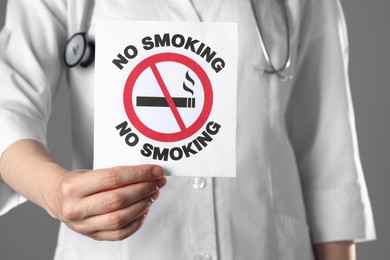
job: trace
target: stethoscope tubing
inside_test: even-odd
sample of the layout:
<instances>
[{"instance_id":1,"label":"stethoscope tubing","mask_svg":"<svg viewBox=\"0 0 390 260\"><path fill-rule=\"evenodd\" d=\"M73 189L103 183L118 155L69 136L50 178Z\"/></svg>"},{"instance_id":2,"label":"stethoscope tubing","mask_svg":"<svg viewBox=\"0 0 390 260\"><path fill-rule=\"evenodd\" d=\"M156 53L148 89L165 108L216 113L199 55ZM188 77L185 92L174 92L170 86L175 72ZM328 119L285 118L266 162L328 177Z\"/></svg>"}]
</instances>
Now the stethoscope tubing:
<instances>
[{"instance_id":1,"label":"stethoscope tubing","mask_svg":"<svg viewBox=\"0 0 390 260\"><path fill-rule=\"evenodd\" d=\"M286 32L286 59L281 67L277 68L272 61L269 50L264 39L265 39L262 29L259 22L259 17L257 14L255 7L254 0L250 0L252 10L254 17L256 21L257 29L257 34L263 53L265 59L267 64L268 64L269 68L262 71L265 73L272 74L276 74L281 80L285 80L288 76L284 72L291 64L291 41L288 10L287 9L286 0L276 0L281 6L283 14L285 24Z\"/></svg>"},{"instance_id":2,"label":"stethoscope tubing","mask_svg":"<svg viewBox=\"0 0 390 260\"><path fill-rule=\"evenodd\" d=\"M259 17L257 14L255 5L254 0L250 0L251 7L256 23L258 40L259 40L263 53L266 62L268 66L268 68L263 69L263 73L274 74L278 76L280 80L285 80L289 78L289 77L284 71L290 66L291 62L291 40L289 20L289 16L286 3L287 0L275 0L280 4L282 11L284 19L286 31L286 59L281 67L277 68L272 61L269 50L265 41L264 34L259 21ZM86 5L83 12L80 24L79 33L74 34L82 34L86 37L87 32L92 15L94 4L94 0L85 0L84 3ZM76 0L73 3L73 9L72 11L75 15L73 20L77 25L76 12L75 8L76 6ZM83 64L88 64L85 67L92 63L90 60L94 58L94 54L87 60L88 62ZM197 13L198 17L201 22L202 20L198 12ZM94 46L92 46L92 50L94 53ZM192 1L189 2L193 5ZM90 43L88 43L90 48Z\"/></svg>"}]
</instances>

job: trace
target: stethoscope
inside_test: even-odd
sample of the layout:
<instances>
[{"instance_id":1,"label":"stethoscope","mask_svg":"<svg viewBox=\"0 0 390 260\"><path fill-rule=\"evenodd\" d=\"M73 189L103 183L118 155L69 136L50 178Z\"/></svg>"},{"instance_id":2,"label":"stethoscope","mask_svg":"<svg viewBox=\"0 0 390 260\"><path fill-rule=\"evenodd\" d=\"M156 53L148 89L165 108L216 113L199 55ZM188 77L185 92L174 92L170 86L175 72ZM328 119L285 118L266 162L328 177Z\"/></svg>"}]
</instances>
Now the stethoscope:
<instances>
[{"instance_id":1,"label":"stethoscope","mask_svg":"<svg viewBox=\"0 0 390 260\"><path fill-rule=\"evenodd\" d=\"M84 68L89 67L93 62L95 58L95 41L87 39L87 31L89 26L88 22L90 22L92 15L94 4L94 0L85 0L86 8L83 9L82 20L80 24L79 32L74 34L67 42L64 52L64 61L66 66L70 68L74 67L79 65ZM74 9L70 11L73 15L72 20L76 22L76 1L73 1L69 7Z\"/></svg>"},{"instance_id":2,"label":"stethoscope","mask_svg":"<svg viewBox=\"0 0 390 260\"><path fill-rule=\"evenodd\" d=\"M67 67L74 67L79 65L82 67L87 67L93 63L95 55L95 43L91 40L87 40L87 27L88 29L87 21L90 21L94 4L94 0L85 0L87 5L82 16L82 20L80 28L80 32L74 34L67 42L64 53L64 60ZM292 78L285 72L291 63L291 42L288 12L286 4L286 0L275 0L281 5L286 29L286 58L284 63L280 68L276 68L270 57L270 53L264 39L264 35L261 27L259 23L259 18L255 9L254 0L250 0L252 11L256 21L257 29L257 34L268 68L261 69L261 73L276 75L280 80L285 81ZM200 21L203 21L198 13L197 12Z\"/></svg>"},{"instance_id":3,"label":"stethoscope","mask_svg":"<svg viewBox=\"0 0 390 260\"><path fill-rule=\"evenodd\" d=\"M286 57L284 63L281 67L277 68L274 65L272 61L266 44L264 40L264 35L261 27L259 21L257 14L255 10L255 6L253 0L250 0L251 8L256 21L257 29L257 35L267 64L269 68L261 69L261 73L274 74L278 76L281 81L286 81L292 78L292 76L287 74L285 71L290 66L291 62L291 42L289 20L287 7L286 2L288 0L276 0L281 6L282 11L285 24L286 32Z\"/></svg>"}]
</instances>

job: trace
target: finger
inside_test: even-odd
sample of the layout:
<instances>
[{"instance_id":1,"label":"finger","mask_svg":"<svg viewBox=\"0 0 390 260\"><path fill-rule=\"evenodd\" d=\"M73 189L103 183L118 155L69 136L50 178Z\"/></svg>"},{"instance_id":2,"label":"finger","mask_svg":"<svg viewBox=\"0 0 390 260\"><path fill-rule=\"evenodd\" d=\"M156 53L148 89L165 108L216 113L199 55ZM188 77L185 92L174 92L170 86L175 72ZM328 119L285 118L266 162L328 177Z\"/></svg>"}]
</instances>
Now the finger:
<instances>
[{"instance_id":1,"label":"finger","mask_svg":"<svg viewBox=\"0 0 390 260\"><path fill-rule=\"evenodd\" d=\"M103 234L104 233L109 234L109 233L125 229L132 223L141 217L147 214L150 207L154 201L150 196L148 198L138 202L124 209L90 218L83 222L84 228L79 225L79 231L86 234L90 234L93 238L95 234L99 233Z\"/></svg>"},{"instance_id":2,"label":"finger","mask_svg":"<svg viewBox=\"0 0 390 260\"><path fill-rule=\"evenodd\" d=\"M108 241L118 241L123 240L129 237L139 230L145 222L147 215L145 214L146 215L141 215L139 218L132 222L127 226L119 230L107 231L101 231L91 234L90 237L96 240L103 241L103 240Z\"/></svg>"},{"instance_id":3,"label":"finger","mask_svg":"<svg viewBox=\"0 0 390 260\"><path fill-rule=\"evenodd\" d=\"M156 180L163 177L163 170L160 166L152 165L143 165L139 166L127 166L115 167L107 169L96 170L80 175L80 181L84 185L80 187L82 195L86 196L92 194L107 190L109 190L128 185L141 182L146 182Z\"/></svg>"},{"instance_id":4,"label":"finger","mask_svg":"<svg viewBox=\"0 0 390 260\"><path fill-rule=\"evenodd\" d=\"M157 191L161 185L165 178L163 178L158 181L138 183L119 188L117 189L94 194L83 199L78 203L77 208L81 218L87 218L92 216L99 215L114 211L125 208L149 196Z\"/></svg>"},{"instance_id":5,"label":"finger","mask_svg":"<svg viewBox=\"0 0 390 260\"><path fill-rule=\"evenodd\" d=\"M122 229L124 227L135 220L145 212L153 204L154 200L149 197L145 199L129 206L129 207L116 211L101 215L95 216L90 218L85 221L88 226L93 227L97 227L99 231L110 231Z\"/></svg>"}]
</instances>

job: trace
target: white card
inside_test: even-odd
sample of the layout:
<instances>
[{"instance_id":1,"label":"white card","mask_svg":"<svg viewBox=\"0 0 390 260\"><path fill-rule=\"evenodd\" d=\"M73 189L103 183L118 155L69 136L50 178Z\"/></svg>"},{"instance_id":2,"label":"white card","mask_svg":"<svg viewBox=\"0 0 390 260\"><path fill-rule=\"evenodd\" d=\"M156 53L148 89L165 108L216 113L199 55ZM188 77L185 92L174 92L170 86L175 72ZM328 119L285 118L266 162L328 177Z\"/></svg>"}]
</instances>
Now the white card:
<instances>
[{"instance_id":1,"label":"white card","mask_svg":"<svg viewBox=\"0 0 390 260\"><path fill-rule=\"evenodd\" d=\"M178 176L236 177L236 117L238 25L233 23L166 22L118 21L101 21L97 22L96 43L95 118L94 125L94 169L123 165L156 164L163 166L167 175Z\"/></svg>"}]
</instances>

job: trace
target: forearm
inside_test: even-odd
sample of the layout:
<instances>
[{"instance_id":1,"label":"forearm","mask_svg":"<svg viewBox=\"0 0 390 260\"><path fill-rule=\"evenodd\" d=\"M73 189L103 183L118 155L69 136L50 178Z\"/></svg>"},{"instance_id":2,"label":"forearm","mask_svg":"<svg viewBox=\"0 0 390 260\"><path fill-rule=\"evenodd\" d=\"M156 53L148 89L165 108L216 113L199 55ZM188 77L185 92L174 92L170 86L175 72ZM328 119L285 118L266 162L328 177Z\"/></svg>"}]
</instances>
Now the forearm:
<instances>
[{"instance_id":1,"label":"forearm","mask_svg":"<svg viewBox=\"0 0 390 260\"><path fill-rule=\"evenodd\" d=\"M53 211L51 212L46 196L50 194L49 189L53 189L53 185L66 171L53 161L43 145L37 142L30 140L21 140L11 145L4 153L0 161L0 176L11 188L31 201L45 209L48 213L54 217Z\"/></svg>"},{"instance_id":2,"label":"forearm","mask_svg":"<svg viewBox=\"0 0 390 260\"><path fill-rule=\"evenodd\" d=\"M160 166L154 165L122 166L96 170L85 170L67 171L54 162L44 147L35 141L23 140L12 144L4 153L0 163L0 171L2 179L14 190L45 209L50 215L60 220L77 232L98 240L122 240L136 232L143 224L151 206L158 197L161 189L166 183L166 179L163 175L163 170Z\"/></svg>"},{"instance_id":3,"label":"forearm","mask_svg":"<svg viewBox=\"0 0 390 260\"><path fill-rule=\"evenodd\" d=\"M314 249L316 256L316 260L356 260L355 245L352 241L343 241L341 242L323 243L314 245Z\"/></svg>"}]
</instances>

